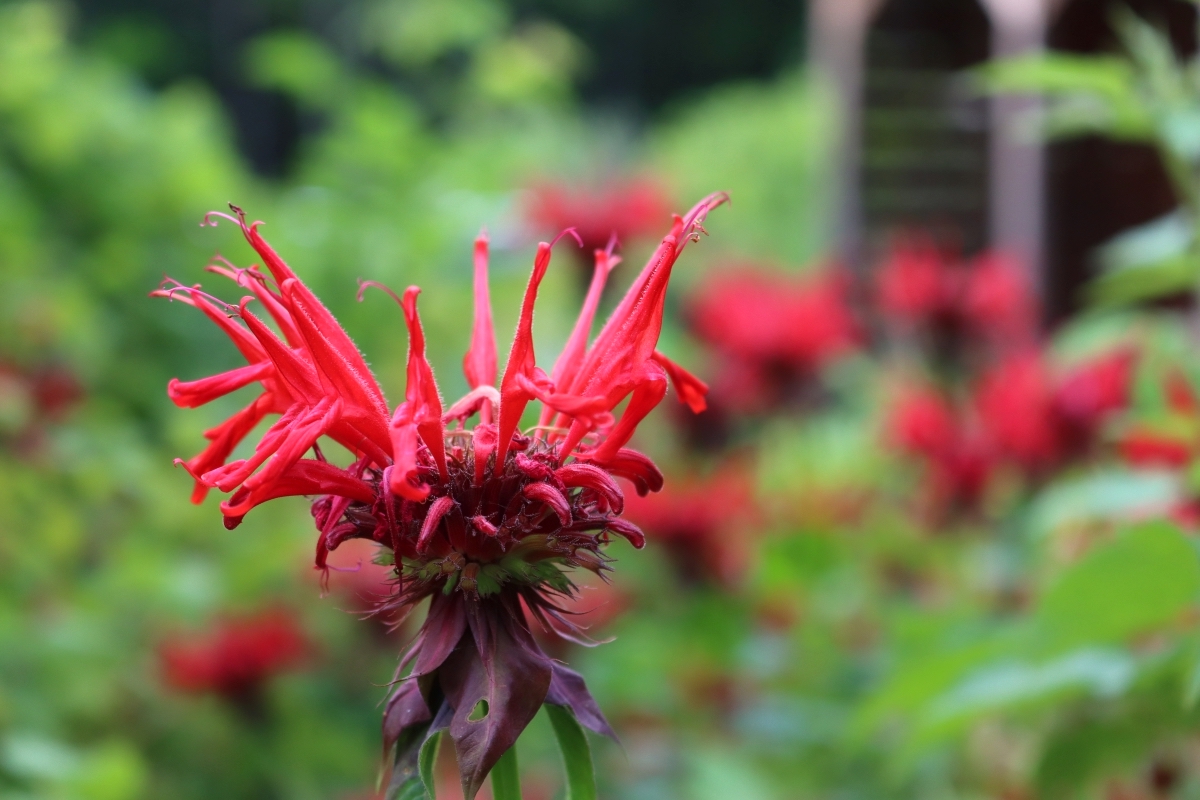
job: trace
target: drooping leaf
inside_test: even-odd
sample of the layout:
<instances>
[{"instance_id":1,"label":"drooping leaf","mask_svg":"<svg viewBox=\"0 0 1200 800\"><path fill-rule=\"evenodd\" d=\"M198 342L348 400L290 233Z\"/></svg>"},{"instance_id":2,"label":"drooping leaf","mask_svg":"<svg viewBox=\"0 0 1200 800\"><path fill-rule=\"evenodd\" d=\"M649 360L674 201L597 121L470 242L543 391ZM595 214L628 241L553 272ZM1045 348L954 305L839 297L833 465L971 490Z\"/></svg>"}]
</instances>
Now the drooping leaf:
<instances>
[{"instance_id":1,"label":"drooping leaf","mask_svg":"<svg viewBox=\"0 0 1200 800\"><path fill-rule=\"evenodd\" d=\"M591 751L585 732L573 713L565 706L547 703L545 708L553 727L564 761L567 777L567 800L595 800L597 795Z\"/></svg>"},{"instance_id":2,"label":"drooping leaf","mask_svg":"<svg viewBox=\"0 0 1200 800\"><path fill-rule=\"evenodd\" d=\"M559 663L554 663L552 667L552 678L545 702L567 707L572 711L577 721L586 728L611 739L615 742L619 740L594 699L591 695L582 676Z\"/></svg>"},{"instance_id":3,"label":"drooping leaf","mask_svg":"<svg viewBox=\"0 0 1200 800\"><path fill-rule=\"evenodd\" d=\"M457 751L463 791L467 800L472 800L495 763L514 743L541 706L550 687L552 662L537 646L525 625L521 607L511 598L499 597L482 602L467 600L466 607L469 631L439 669L439 681L449 703L455 710L448 729Z\"/></svg>"}]
</instances>

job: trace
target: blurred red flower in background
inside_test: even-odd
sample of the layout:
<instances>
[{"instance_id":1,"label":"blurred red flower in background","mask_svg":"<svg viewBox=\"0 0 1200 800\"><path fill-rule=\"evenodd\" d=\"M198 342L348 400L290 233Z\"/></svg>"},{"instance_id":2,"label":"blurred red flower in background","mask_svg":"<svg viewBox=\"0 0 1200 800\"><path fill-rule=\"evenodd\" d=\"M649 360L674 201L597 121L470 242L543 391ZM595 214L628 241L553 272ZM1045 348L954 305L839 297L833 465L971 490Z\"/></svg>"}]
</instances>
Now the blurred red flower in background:
<instances>
[{"instance_id":1,"label":"blurred red flower in background","mask_svg":"<svg viewBox=\"0 0 1200 800\"><path fill-rule=\"evenodd\" d=\"M239 617L225 617L214 622L207 631L198 634L178 635L164 641L158 649L165 682L174 689L190 693L214 693L232 701L243 702L257 694L269 679L280 673L297 667L312 651L312 647L293 613L278 607Z\"/></svg>"},{"instance_id":2,"label":"blurred red flower in background","mask_svg":"<svg viewBox=\"0 0 1200 800\"><path fill-rule=\"evenodd\" d=\"M968 261L952 260L927 237L909 235L897 241L877 273L877 291L879 306L886 317L902 324L925 328L937 336L954 337L965 334L1008 344L1028 341L1035 332L1038 319L1038 304L1020 263L1006 254L988 251Z\"/></svg>"},{"instance_id":3,"label":"blurred red flower in background","mask_svg":"<svg viewBox=\"0 0 1200 800\"><path fill-rule=\"evenodd\" d=\"M527 221L540 234L553 235L567 228L575 229L584 244L579 257L586 262L584 266L590 268L592 251L606 248L613 235L622 243L656 235L672 213L672 204L661 186L650 178L634 178L621 181L613 181L598 189L590 190L549 182L537 183L531 188L525 214Z\"/></svg>"},{"instance_id":4,"label":"blurred red flower in background","mask_svg":"<svg viewBox=\"0 0 1200 800\"><path fill-rule=\"evenodd\" d=\"M718 360L712 387L712 401L742 412L759 411L785 398L797 385L814 377L823 366L855 349L861 341L861 329L848 303L848 278L834 268L807 275L794 275L747 263L711 272L687 300L686 316L692 332L715 350Z\"/></svg>"},{"instance_id":5,"label":"blurred red flower in background","mask_svg":"<svg viewBox=\"0 0 1200 800\"><path fill-rule=\"evenodd\" d=\"M1059 376L1053 374L1041 353L1029 350L1005 359L982 378L976 396L977 405L984 425L999 452L1032 474L1041 474L1085 453L1091 448L1103 421L1108 415L1127 406L1136 353L1129 349L1121 349L1092 359Z\"/></svg>"},{"instance_id":6,"label":"blurred red flower in background","mask_svg":"<svg viewBox=\"0 0 1200 800\"><path fill-rule=\"evenodd\" d=\"M664 544L683 577L690 580L705 579L729 585L735 583L744 574L752 549L754 528L762 519L754 498L753 470L743 460L731 459L707 475L674 476L662 491L653 495L629 497L625 512L656 541Z\"/></svg>"},{"instance_id":7,"label":"blurred red flower in background","mask_svg":"<svg viewBox=\"0 0 1200 800\"><path fill-rule=\"evenodd\" d=\"M35 455L43 444L47 426L60 422L84 399L84 388L75 373L61 364L47 363L24 366L10 361L0 360L0 443L9 444L15 452L23 456Z\"/></svg>"},{"instance_id":8,"label":"blurred red flower in background","mask_svg":"<svg viewBox=\"0 0 1200 800\"><path fill-rule=\"evenodd\" d=\"M895 448L924 462L927 472L925 501L931 516L940 521L956 511L971 512L978 510L995 466L994 455L983 433L961 409L955 409L940 392L929 386L911 385L902 391L886 422L886 439Z\"/></svg>"}]
</instances>

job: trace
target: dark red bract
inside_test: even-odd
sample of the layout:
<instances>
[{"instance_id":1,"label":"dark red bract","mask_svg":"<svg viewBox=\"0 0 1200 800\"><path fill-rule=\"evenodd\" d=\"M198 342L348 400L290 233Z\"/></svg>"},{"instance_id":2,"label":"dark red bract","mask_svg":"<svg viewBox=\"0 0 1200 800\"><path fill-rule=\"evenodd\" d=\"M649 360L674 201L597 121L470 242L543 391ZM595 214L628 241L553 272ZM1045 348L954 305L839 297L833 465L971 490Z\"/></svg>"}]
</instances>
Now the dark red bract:
<instances>
[{"instance_id":1,"label":"dark red bract","mask_svg":"<svg viewBox=\"0 0 1200 800\"><path fill-rule=\"evenodd\" d=\"M394 752L392 784L398 787L415 775L417 754L425 738L446 728L456 745L464 793L472 798L497 759L511 746L544 701L569 707L584 726L612 734L579 676L547 657L532 639L528 617L563 637L583 638L561 607L575 592L567 573L578 566L599 574L607 569L603 549L614 534L642 547L642 531L621 517L625 498L616 478L629 479L640 494L662 488L662 476L649 458L626 447L640 421L664 398L669 381L692 409L703 409L706 386L656 349L670 271L688 243L699 238L706 213L727 199L722 193L705 198L683 217L675 217L669 232L594 340L588 341L604 284L616 260L611 247L594 251L594 277L575 328L550 374L538 366L534 351L533 313L539 287L550 263L552 243L539 244L506 368L497 387L497 353L487 286L487 238L476 241L474 335L463 366L471 391L445 409L426 355L415 286L393 297L401 306L410 338L405 399L391 411L362 356L334 318L241 214L215 215L237 223L266 266L240 269L225 263L209 268L253 292L235 307L168 280L155 294L192 304L226 332L249 364L209 378L169 384L169 396L180 406L194 407L256 382L263 390L251 404L206 434L210 446L182 465L195 477L197 503L211 487L232 494L221 506L227 528L236 527L255 506L278 497L308 494L317 528L316 566L325 570L327 554L351 538L373 540L395 560L395 584L382 609L403 609L431 597L429 613L415 642L402 659L384 721L385 743ZM228 461L235 447L262 419L279 414L248 459ZM353 454L344 468L326 461L317 441L326 436ZM524 434L518 429L526 408L533 400L542 403L540 424ZM267 310L279 335L248 309L255 299ZM481 702L490 710L482 719L469 719Z\"/></svg>"}]
</instances>

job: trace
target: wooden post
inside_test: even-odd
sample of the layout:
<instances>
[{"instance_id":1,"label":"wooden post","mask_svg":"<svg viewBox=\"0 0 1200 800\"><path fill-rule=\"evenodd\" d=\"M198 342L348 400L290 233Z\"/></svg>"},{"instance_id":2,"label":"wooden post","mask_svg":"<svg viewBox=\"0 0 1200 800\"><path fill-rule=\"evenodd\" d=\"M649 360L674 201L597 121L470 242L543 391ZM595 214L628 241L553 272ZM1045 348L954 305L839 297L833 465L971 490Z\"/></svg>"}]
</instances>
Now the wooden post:
<instances>
[{"instance_id":1,"label":"wooden post","mask_svg":"<svg viewBox=\"0 0 1200 800\"><path fill-rule=\"evenodd\" d=\"M809 38L809 62L818 79L828 82L836 91L841 132L836 158L837 224L836 248L840 256L852 267L860 267L862 232L862 214L859 181L861 167L862 135L861 131L865 34L870 21L881 5L881 0L812 0L810 7Z\"/></svg>"}]
</instances>

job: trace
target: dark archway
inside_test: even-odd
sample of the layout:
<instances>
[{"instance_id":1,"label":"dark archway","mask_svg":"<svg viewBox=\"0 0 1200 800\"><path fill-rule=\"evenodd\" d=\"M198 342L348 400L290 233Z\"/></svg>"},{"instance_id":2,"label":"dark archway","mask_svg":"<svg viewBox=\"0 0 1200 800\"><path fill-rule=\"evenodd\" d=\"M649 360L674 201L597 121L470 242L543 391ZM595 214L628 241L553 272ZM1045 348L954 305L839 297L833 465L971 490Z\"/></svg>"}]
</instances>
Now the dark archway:
<instances>
[{"instance_id":1,"label":"dark archway","mask_svg":"<svg viewBox=\"0 0 1200 800\"><path fill-rule=\"evenodd\" d=\"M1049 144L1046 161L1046 236L1045 249L1048 272L1046 303L1051 320L1060 320L1079 307L1081 286L1092 276L1091 259L1095 248L1121 231L1159 217L1177 206L1175 196L1156 152L1149 146L1112 142L1096 135ZM1048 34L1048 48L1078 53L1119 52L1119 44L1109 21L1115 4L1098 0L1072 0L1056 18ZM1123 0L1124 4L1140 16L1168 30L1178 52L1191 54L1196 48L1196 6L1182 0Z\"/></svg>"},{"instance_id":2,"label":"dark archway","mask_svg":"<svg viewBox=\"0 0 1200 800\"><path fill-rule=\"evenodd\" d=\"M960 71L985 61L990 54L990 22L977 0L889 0L867 30L863 122L862 205L868 251L876 249L896 230L917 228L930 231L946 245L970 252L983 247L987 240L988 122L986 104L960 90Z\"/></svg>"}]
</instances>

